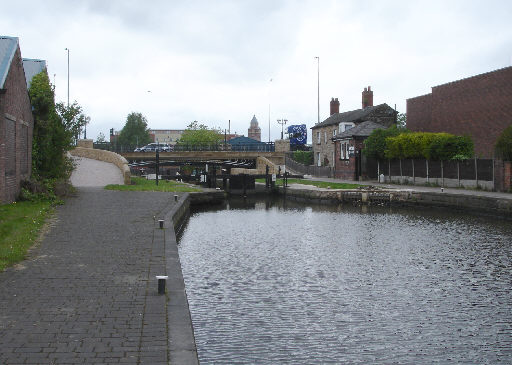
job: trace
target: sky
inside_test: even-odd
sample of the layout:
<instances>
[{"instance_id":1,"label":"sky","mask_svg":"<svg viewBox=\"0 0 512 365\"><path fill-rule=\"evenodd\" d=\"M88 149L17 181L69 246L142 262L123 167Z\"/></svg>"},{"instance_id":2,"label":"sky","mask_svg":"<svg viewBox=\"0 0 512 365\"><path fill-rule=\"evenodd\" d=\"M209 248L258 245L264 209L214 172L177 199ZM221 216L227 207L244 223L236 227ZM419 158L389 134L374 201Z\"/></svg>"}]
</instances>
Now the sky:
<instances>
[{"instance_id":1,"label":"sky","mask_svg":"<svg viewBox=\"0 0 512 365\"><path fill-rule=\"evenodd\" d=\"M140 112L147 118L149 129L185 129L194 119L212 128L228 129L230 120L231 132L246 135L253 115L258 119L263 141L280 138L281 128L276 119L288 119L287 125L306 124L309 128L328 117L330 98L339 98L341 112L361 108L361 91L370 85L374 93L374 105L386 103L401 112L406 112L406 99L431 92L431 87L512 65L512 0L351 1L303 0L206 0L202 1L156 0L24 0L2 7L0 14L1 35L18 37L23 58L46 59L51 82L55 85L56 101L67 102L68 52L69 48L69 94L71 102L76 101L91 119L86 136L95 140L100 132L108 137L110 128L121 130L129 113ZM318 116L318 90L320 111Z\"/></svg>"}]
</instances>

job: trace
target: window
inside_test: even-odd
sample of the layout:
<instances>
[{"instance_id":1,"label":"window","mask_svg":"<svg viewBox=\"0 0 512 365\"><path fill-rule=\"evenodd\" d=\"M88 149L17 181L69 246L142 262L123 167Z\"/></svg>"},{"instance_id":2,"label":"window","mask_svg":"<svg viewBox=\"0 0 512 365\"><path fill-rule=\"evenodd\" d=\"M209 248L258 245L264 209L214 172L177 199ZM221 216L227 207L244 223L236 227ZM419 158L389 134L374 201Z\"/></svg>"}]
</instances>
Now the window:
<instances>
[{"instance_id":1,"label":"window","mask_svg":"<svg viewBox=\"0 0 512 365\"><path fill-rule=\"evenodd\" d=\"M354 125L352 123L348 123L343 126L345 127L344 131L351 129Z\"/></svg>"},{"instance_id":2,"label":"window","mask_svg":"<svg viewBox=\"0 0 512 365\"><path fill-rule=\"evenodd\" d=\"M336 132L337 132L335 128L332 133L333 137L336 137Z\"/></svg>"},{"instance_id":3,"label":"window","mask_svg":"<svg viewBox=\"0 0 512 365\"><path fill-rule=\"evenodd\" d=\"M324 131L324 143L327 143L327 133L328 132Z\"/></svg>"},{"instance_id":4,"label":"window","mask_svg":"<svg viewBox=\"0 0 512 365\"><path fill-rule=\"evenodd\" d=\"M345 142L340 142L340 160L345 160L349 159L349 142L347 141L343 141Z\"/></svg>"},{"instance_id":5,"label":"window","mask_svg":"<svg viewBox=\"0 0 512 365\"><path fill-rule=\"evenodd\" d=\"M321 136L319 130L317 133L317 144L320 144L321 142Z\"/></svg>"},{"instance_id":6,"label":"window","mask_svg":"<svg viewBox=\"0 0 512 365\"><path fill-rule=\"evenodd\" d=\"M321 164L321 153L318 153L317 156L317 166L319 166L320 168Z\"/></svg>"}]
</instances>

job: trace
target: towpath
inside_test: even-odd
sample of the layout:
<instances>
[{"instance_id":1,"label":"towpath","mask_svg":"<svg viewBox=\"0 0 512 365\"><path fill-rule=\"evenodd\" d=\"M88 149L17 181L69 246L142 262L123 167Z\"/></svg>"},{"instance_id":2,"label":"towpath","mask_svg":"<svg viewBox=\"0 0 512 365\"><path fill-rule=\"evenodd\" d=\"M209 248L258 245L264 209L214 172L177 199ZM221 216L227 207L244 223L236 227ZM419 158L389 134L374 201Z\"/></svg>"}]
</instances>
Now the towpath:
<instances>
[{"instance_id":1,"label":"towpath","mask_svg":"<svg viewBox=\"0 0 512 365\"><path fill-rule=\"evenodd\" d=\"M184 290L173 228L159 229L158 220L174 207L174 196L168 193L107 191L100 187L88 187L78 184L78 194L58 208L51 228L42 241L30 252L30 258L0 274L0 364L140 364L197 363L193 334L185 295L158 295L155 275L169 275L168 288Z\"/></svg>"}]
</instances>

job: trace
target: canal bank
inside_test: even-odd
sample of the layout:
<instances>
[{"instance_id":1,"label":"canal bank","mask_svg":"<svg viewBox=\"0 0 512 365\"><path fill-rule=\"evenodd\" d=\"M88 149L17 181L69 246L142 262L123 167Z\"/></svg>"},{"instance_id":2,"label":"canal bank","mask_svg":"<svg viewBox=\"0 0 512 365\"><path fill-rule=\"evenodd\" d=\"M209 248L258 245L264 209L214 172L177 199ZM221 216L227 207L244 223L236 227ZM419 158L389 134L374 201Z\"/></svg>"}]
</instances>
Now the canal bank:
<instances>
[{"instance_id":1,"label":"canal bank","mask_svg":"<svg viewBox=\"0 0 512 365\"><path fill-rule=\"evenodd\" d=\"M309 201L324 204L341 204L346 203L359 204L403 206L450 208L474 214L495 216L507 219L512 219L512 196L494 196L490 193L480 194L477 190L470 194L466 192L441 190L435 191L381 187L372 187L350 190L341 190L305 187L297 184L286 188L280 187L276 190L281 195L301 201Z\"/></svg>"}]
</instances>

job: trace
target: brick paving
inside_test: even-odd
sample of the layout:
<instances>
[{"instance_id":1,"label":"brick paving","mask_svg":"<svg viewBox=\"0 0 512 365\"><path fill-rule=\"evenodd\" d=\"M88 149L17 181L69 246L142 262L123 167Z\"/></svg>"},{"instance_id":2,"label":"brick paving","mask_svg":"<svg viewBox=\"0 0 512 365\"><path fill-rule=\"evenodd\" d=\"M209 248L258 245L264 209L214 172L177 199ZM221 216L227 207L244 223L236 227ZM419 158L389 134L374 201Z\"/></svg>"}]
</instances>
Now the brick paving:
<instances>
[{"instance_id":1,"label":"brick paving","mask_svg":"<svg viewBox=\"0 0 512 365\"><path fill-rule=\"evenodd\" d=\"M173 194L154 192L120 192L88 187L80 189L76 197L68 199L65 205L58 207L54 224L40 244L31 251L30 258L0 274L0 365L24 364L168 364L173 357L174 346L169 340L168 329L174 326L173 311L165 295L158 295L155 275L166 275L171 261L180 276L179 260L169 261L169 248L176 247L174 230L159 230L158 222L175 204ZM185 352L182 363L197 363L195 352ZM190 323L182 315L181 322L192 332ZM186 299L180 309L186 318L183 308L188 309ZM196 345L189 345L194 351Z\"/></svg>"}]
</instances>

